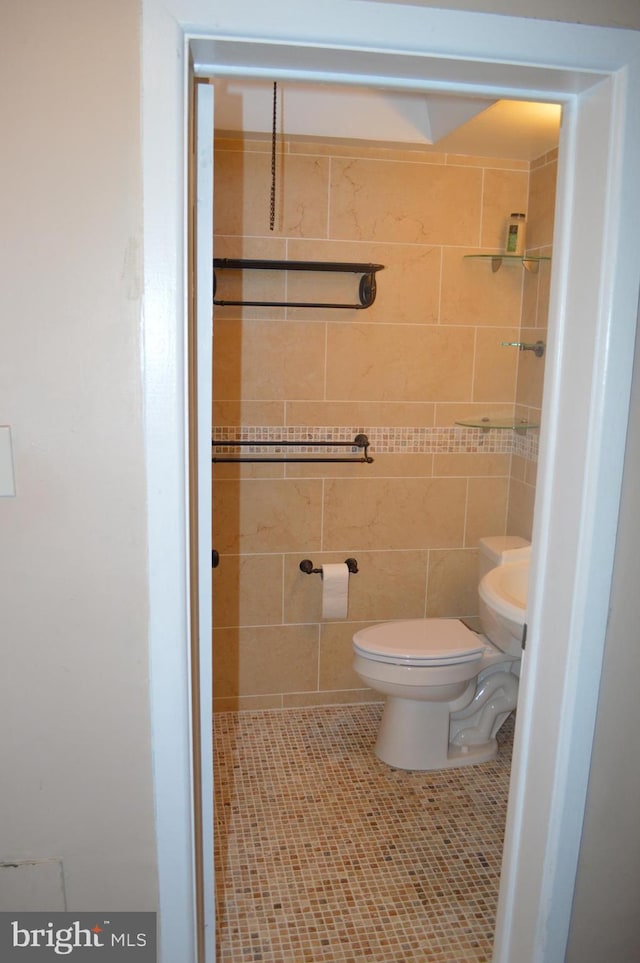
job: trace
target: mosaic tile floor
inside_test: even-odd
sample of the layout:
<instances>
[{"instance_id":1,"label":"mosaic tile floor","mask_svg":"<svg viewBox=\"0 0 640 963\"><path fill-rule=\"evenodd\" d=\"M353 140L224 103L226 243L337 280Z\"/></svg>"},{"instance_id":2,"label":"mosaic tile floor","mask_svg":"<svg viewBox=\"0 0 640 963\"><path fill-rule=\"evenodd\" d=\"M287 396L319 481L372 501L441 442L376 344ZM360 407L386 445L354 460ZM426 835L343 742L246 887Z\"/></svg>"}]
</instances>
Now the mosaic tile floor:
<instances>
[{"instance_id":1,"label":"mosaic tile floor","mask_svg":"<svg viewBox=\"0 0 640 963\"><path fill-rule=\"evenodd\" d=\"M219 963L320 963L399 963L478 963L491 959L508 787L513 725L509 719L498 736L502 746L497 760L483 765L430 774L392 770L377 760L372 751L381 710L376 704L319 708L219 713L214 722L216 801L216 877Z\"/></svg>"}]
</instances>

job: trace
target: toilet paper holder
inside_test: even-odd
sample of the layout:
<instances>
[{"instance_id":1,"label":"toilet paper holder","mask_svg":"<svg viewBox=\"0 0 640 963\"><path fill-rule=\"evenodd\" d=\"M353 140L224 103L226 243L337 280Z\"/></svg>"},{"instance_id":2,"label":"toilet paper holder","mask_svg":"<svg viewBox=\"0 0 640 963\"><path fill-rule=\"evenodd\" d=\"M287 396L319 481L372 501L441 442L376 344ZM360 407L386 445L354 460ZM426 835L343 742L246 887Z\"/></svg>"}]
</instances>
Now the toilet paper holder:
<instances>
[{"instance_id":1,"label":"toilet paper holder","mask_svg":"<svg viewBox=\"0 0 640 963\"><path fill-rule=\"evenodd\" d=\"M300 563L299 567L302 572L306 574L322 574L322 568L314 567L312 561L308 559L304 559ZM345 561L350 574L354 574L358 573L358 564L356 558L347 558Z\"/></svg>"}]
</instances>

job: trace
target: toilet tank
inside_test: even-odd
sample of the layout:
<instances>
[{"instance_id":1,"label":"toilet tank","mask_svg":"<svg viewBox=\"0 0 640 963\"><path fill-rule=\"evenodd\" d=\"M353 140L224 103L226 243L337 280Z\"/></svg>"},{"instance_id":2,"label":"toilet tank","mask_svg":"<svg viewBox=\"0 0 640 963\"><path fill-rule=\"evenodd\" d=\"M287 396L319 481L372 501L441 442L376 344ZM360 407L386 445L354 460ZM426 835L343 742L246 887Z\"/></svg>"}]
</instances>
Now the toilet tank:
<instances>
[{"instance_id":1,"label":"toilet tank","mask_svg":"<svg viewBox=\"0 0 640 963\"><path fill-rule=\"evenodd\" d=\"M490 536L479 539L479 560L478 581L490 570L509 561L518 561L530 557L530 542L520 536L508 536Z\"/></svg>"}]
</instances>

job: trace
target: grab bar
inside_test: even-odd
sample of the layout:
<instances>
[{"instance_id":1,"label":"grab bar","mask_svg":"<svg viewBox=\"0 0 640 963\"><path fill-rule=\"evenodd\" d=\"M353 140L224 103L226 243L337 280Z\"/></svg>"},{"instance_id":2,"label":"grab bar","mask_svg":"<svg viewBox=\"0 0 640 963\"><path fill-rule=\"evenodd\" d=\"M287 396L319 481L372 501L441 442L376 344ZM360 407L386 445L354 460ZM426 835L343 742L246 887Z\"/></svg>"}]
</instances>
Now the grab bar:
<instances>
[{"instance_id":1,"label":"grab bar","mask_svg":"<svg viewBox=\"0 0 640 963\"><path fill-rule=\"evenodd\" d=\"M371 463L375 460L368 454L369 440L367 434L357 434L353 440L348 442L332 441L318 441L311 439L300 441L278 440L227 440L217 441L212 444L212 448L231 447L340 447L359 448L364 450L363 456L350 458L325 456L317 457L313 456L291 457L284 455L277 457L266 457L258 455L240 456L212 455L212 463L302 463L306 462L319 463Z\"/></svg>"}]
</instances>

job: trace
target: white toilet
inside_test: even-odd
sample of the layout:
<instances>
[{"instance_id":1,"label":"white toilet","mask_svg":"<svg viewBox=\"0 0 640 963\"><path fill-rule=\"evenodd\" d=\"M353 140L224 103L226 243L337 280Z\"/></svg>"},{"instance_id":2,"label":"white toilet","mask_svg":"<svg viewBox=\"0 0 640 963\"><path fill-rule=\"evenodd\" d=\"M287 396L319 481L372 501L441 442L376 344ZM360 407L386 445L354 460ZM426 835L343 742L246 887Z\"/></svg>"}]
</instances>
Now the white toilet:
<instances>
[{"instance_id":1,"label":"white toilet","mask_svg":"<svg viewBox=\"0 0 640 963\"><path fill-rule=\"evenodd\" d=\"M358 631L353 638L354 670L366 685L387 697L375 748L376 756L394 768L417 770L436 770L486 762L497 755L496 733L516 706L522 641L495 632L480 599L480 620L485 635L475 632L458 619L432 618L381 623ZM494 536L479 540L479 579L496 566L528 557L530 546L526 540L515 536Z\"/></svg>"}]
</instances>

